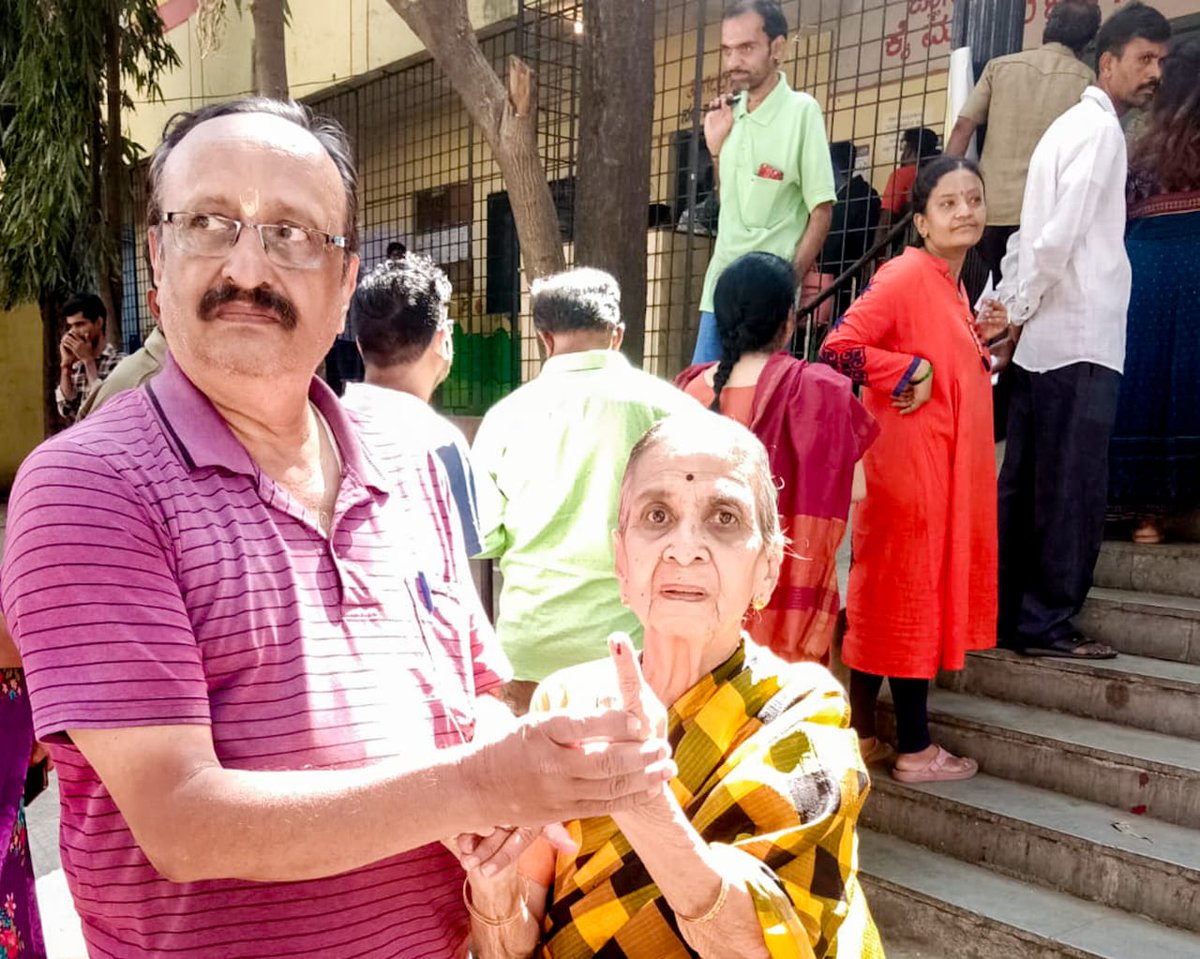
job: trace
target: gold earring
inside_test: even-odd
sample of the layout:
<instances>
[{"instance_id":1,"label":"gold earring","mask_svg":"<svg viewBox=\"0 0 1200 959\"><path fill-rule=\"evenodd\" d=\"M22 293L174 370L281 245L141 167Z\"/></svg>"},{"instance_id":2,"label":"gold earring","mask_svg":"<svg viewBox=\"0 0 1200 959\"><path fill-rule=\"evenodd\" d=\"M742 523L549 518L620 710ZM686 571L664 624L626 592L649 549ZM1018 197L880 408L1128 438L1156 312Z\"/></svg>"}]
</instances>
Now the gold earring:
<instances>
[{"instance_id":1,"label":"gold earring","mask_svg":"<svg viewBox=\"0 0 1200 959\"><path fill-rule=\"evenodd\" d=\"M767 605L767 601L761 597L755 596L752 601L752 608L757 612L761 611Z\"/></svg>"}]
</instances>

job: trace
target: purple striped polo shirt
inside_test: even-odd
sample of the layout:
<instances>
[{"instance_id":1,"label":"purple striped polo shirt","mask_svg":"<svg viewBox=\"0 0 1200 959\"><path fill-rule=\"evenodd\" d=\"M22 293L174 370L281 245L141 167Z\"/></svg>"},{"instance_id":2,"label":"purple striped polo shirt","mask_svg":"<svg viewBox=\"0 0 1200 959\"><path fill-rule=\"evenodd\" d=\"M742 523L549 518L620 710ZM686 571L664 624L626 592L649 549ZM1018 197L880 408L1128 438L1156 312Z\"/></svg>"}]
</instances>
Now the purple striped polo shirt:
<instances>
[{"instance_id":1,"label":"purple striped polo shirt","mask_svg":"<svg viewBox=\"0 0 1200 959\"><path fill-rule=\"evenodd\" d=\"M206 399L170 360L159 377L39 447L23 464L11 496L0 586L4 614L22 652L38 736L49 741L61 776L61 855L92 957L447 957L463 955L468 928L457 861L436 843L332 878L284 883L236 881L169 882L151 867L103 784L63 730L170 724L210 724L218 758L225 767L254 770L357 767L402 756L410 762L472 735L475 696L507 679L508 666L482 613L450 512L450 493L436 455L404 446L397 424L352 420L324 384L314 379L309 396L328 420L343 456L343 475L328 540L290 495L261 472Z\"/></svg>"}]
</instances>

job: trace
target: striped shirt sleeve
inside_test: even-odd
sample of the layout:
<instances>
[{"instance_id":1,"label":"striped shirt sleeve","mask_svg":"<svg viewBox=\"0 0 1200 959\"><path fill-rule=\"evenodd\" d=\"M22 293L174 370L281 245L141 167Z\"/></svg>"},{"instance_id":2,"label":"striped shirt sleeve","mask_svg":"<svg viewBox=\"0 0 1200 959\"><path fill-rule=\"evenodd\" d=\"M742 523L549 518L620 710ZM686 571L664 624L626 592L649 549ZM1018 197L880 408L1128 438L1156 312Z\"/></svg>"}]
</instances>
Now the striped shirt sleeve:
<instances>
[{"instance_id":1,"label":"striped shirt sleeve","mask_svg":"<svg viewBox=\"0 0 1200 959\"><path fill-rule=\"evenodd\" d=\"M66 729L210 723L207 689L198 648L175 573L164 521L157 520L132 484L103 457L61 439L41 446L24 463L10 497L7 535L0 577L0 603L23 658L38 738L62 741Z\"/></svg>"}]
</instances>

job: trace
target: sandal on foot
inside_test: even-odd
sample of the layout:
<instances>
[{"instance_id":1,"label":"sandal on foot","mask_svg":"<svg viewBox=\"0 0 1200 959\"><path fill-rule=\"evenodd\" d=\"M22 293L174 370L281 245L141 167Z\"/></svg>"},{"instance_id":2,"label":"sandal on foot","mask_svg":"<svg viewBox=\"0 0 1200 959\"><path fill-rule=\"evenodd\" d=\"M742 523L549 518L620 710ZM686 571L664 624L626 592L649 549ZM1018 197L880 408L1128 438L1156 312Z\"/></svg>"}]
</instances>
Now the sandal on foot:
<instances>
[{"instance_id":1,"label":"sandal on foot","mask_svg":"<svg viewBox=\"0 0 1200 959\"><path fill-rule=\"evenodd\" d=\"M863 740L860 740L860 749L864 765L873 765L891 761L895 755L895 750L887 743L873 736L873 744L869 749L863 750Z\"/></svg>"},{"instance_id":2,"label":"sandal on foot","mask_svg":"<svg viewBox=\"0 0 1200 959\"><path fill-rule=\"evenodd\" d=\"M917 783L966 780L975 776L978 771L978 763L972 759L955 756L938 745L934 756L923 766L912 768L904 768L893 766L891 774L894 779L907 783Z\"/></svg>"},{"instance_id":3,"label":"sandal on foot","mask_svg":"<svg viewBox=\"0 0 1200 959\"><path fill-rule=\"evenodd\" d=\"M1081 635L1063 636L1045 645L1029 645L1018 650L1021 654L1031 657L1080 659L1085 660L1104 660L1117 658L1118 652L1104 643L1089 639Z\"/></svg>"}]
</instances>

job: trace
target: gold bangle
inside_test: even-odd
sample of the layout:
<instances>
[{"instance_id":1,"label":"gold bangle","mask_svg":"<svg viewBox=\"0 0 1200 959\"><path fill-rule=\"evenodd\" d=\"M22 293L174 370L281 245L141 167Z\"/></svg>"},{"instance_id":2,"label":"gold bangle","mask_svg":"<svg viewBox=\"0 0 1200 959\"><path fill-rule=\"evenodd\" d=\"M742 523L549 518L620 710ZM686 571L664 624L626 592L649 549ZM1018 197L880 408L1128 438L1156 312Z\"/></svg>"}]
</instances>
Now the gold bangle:
<instances>
[{"instance_id":1,"label":"gold bangle","mask_svg":"<svg viewBox=\"0 0 1200 959\"><path fill-rule=\"evenodd\" d=\"M701 917L690 917L676 911L676 918L690 923L699 924L703 924L709 922L714 919L721 910L725 904L729 890L729 883L723 879L717 899L711 907Z\"/></svg>"},{"instance_id":2,"label":"gold bangle","mask_svg":"<svg viewBox=\"0 0 1200 959\"><path fill-rule=\"evenodd\" d=\"M470 881L468 876L463 883L463 900L470 916L481 923L490 927L500 927L508 925L523 917L524 898L521 889L518 890L517 905L513 914L505 918L499 919L491 918L480 913L472 903L470 893ZM518 876L518 884L520 887L520 880Z\"/></svg>"}]
</instances>

